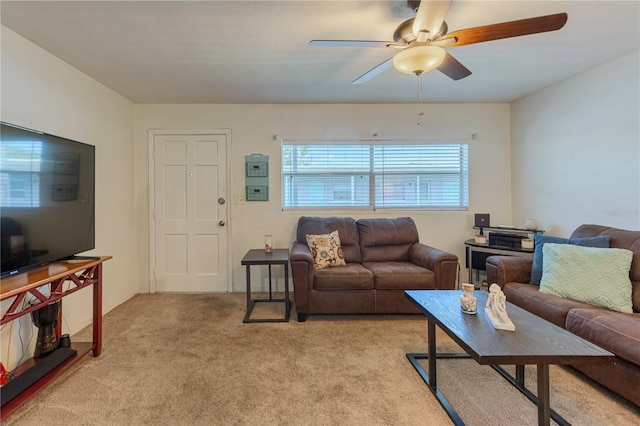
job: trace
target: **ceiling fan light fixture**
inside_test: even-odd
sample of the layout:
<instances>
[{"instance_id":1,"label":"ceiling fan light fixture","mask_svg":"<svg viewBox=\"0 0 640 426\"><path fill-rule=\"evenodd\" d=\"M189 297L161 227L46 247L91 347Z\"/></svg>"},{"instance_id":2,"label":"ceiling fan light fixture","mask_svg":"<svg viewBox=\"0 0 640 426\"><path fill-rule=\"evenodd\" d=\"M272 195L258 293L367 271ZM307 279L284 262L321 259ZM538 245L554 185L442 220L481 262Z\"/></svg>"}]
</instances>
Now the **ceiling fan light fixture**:
<instances>
[{"instance_id":1,"label":"ceiling fan light fixture","mask_svg":"<svg viewBox=\"0 0 640 426\"><path fill-rule=\"evenodd\" d=\"M400 72L407 74L421 74L437 68L442 64L445 58L446 52L443 48L437 46L427 45L417 45L405 49L397 53L393 58L393 64L395 69Z\"/></svg>"}]
</instances>

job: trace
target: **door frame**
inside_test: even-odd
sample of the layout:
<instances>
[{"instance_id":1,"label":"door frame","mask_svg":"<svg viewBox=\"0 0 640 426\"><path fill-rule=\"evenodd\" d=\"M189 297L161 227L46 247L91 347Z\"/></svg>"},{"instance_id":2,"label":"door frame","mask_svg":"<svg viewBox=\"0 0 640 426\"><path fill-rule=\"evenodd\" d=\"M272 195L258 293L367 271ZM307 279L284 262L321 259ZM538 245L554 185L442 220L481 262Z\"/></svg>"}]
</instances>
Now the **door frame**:
<instances>
[{"instance_id":1,"label":"door frame","mask_svg":"<svg viewBox=\"0 0 640 426\"><path fill-rule=\"evenodd\" d=\"M231 219L230 187L231 183L231 169L230 165L231 151L231 138L232 134L231 129L219 128L221 129L148 129L148 171L149 197L148 201L149 241L149 266L148 270L149 276L149 293L156 293L155 261L156 257L155 218L154 214L155 206L155 166L154 145L155 137L162 135L225 135L226 139L226 156L225 160L226 170L226 186L227 199L225 205L227 221L227 263L226 267L227 271L227 293L233 288L232 281L232 265L233 263L231 245L232 238Z\"/></svg>"}]
</instances>

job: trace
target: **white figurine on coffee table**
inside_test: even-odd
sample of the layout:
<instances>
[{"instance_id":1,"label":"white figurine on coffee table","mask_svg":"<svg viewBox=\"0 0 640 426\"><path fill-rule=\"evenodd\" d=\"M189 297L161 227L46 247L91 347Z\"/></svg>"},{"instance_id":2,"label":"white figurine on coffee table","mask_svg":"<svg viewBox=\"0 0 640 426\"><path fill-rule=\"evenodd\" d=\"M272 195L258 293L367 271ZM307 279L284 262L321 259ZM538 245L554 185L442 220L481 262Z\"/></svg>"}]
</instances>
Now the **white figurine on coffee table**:
<instances>
[{"instance_id":1,"label":"white figurine on coffee table","mask_svg":"<svg viewBox=\"0 0 640 426\"><path fill-rule=\"evenodd\" d=\"M506 309L506 298L499 285L494 283L490 286L489 291L490 293L485 306L485 311L495 329L515 331L515 326L509 318Z\"/></svg>"}]
</instances>

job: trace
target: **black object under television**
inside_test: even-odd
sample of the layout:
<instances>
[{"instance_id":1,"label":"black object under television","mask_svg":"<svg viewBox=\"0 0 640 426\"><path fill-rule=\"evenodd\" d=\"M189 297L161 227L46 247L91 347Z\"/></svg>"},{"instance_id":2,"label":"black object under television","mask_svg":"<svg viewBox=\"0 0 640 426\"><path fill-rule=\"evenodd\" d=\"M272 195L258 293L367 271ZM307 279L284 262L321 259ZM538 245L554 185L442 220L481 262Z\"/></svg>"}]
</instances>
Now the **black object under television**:
<instances>
[{"instance_id":1,"label":"black object under television","mask_svg":"<svg viewBox=\"0 0 640 426\"><path fill-rule=\"evenodd\" d=\"M0 122L0 202L1 276L4 277L55 261L72 257L77 254L95 248L95 146Z\"/></svg>"}]
</instances>

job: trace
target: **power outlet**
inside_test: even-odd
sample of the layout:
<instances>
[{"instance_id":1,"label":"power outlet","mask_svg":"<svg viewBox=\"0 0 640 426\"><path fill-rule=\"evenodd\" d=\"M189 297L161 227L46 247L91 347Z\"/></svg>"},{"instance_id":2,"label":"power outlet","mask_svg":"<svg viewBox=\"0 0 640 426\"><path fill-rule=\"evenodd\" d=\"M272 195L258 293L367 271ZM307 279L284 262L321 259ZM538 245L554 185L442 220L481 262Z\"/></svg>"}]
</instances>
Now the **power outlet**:
<instances>
[{"instance_id":1,"label":"power outlet","mask_svg":"<svg viewBox=\"0 0 640 426\"><path fill-rule=\"evenodd\" d=\"M240 204L244 204L245 202L245 196L243 195L236 195L234 200L234 204L238 205Z\"/></svg>"}]
</instances>

